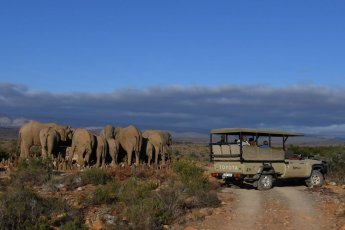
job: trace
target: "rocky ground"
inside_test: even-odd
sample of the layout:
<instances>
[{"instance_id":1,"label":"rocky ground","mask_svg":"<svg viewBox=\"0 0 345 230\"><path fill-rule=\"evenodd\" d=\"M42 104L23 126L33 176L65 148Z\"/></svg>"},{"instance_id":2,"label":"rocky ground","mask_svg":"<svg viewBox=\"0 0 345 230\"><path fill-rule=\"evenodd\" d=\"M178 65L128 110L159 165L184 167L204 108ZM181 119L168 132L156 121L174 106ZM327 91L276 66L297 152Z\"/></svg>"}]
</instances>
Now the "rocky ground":
<instances>
[{"instance_id":1,"label":"rocky ground","mask_svg":"<svg viewBox=\"0 0 345 230\"><path fill-rule=\"evenodd\" d=\"M281 183L268 191L259 191L252 188L250 186L242 188L223 185L218 181L211 179L212 183L219 186L218 190L218 196L221 201L220 207L214 208L193 209L187 215L180 218L176 224L169 226L164 226L165 229L208 230L223 230L260 229L321 229L345 229L345 186L337 185L332 182L321 188L317 188L309 189L302 184ZM119 218L123 221L126 221L126 217L117 215L114 210L105 205L90 205L87 201L94 191L96 187L92 185L84 185L80 184L80 177L73 176L74 180L67 183L56 183L47 187L42 187L36 188L40 195L44 197L59 197L65 199L69 205L76 209L81 211L84 217L85 223L90 229L113 229ZM1 187L5 187L7 177L5 172L1 172ZM60 174L61 178L71 176L72 172Z\"/></svg>"}]
</instances>

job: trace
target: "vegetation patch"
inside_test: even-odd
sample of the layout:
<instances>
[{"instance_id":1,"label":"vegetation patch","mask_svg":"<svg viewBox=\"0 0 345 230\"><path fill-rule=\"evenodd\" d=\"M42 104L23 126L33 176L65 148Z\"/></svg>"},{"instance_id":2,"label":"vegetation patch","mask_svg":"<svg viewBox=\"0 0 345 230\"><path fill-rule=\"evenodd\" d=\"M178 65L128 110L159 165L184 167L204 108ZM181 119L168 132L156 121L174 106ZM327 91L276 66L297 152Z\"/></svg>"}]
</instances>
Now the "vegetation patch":
<instances>
[{"instance_id":1,"label":"vegetation patch","mask_svg":"<svg viewBox=\"0 0 345 230\"><path fill-rule=\"evenodd\" d=\"M55 199L46 199L39 197L36 193L31 190L27 188L23 188L19 189L16 187L10 189L0 197L0 225L1 229L49 229L49 226L53 223L49 217L54 213L61 211L63 205L59 200Z\"/></svg>"},{"instance_id":2,"label":"vegetation patch","mask_svg":"<svg viewBox=\"0 0 345 230\"><path fill-rule=\"evenodd\" d=\"M29 159L22 161L21 160L18 164L17 171L11 174L12 182L13 183L18 185L19 186L28 186L41 185L46 182L50 180L52 176L52 165L51 161L47 160L43 160L39 158L29 158Z\"/></svg>"},{"instance_id":3,"label":"vegetation patch","mask_svg":"<svg viewBox=\"0 0 345 230\"><path fill-rule=\"evenodd\" d=\"M95 185L106 184L106 182L110 179L105 170L103 170L99 168L92 168L84 171L81 176L82 182L85 184L91 184Z\"/></svg>"}]
</instances>

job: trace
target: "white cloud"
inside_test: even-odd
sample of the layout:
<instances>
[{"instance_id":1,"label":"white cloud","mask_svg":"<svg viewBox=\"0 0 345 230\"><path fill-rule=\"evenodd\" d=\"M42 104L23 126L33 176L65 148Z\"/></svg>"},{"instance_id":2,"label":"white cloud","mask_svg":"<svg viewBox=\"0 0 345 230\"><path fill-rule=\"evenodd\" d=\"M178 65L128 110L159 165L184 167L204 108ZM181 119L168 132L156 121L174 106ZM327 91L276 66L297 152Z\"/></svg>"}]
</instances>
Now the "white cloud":
<instances>
[{"instance_id":1,"label":"white cloud","mask_svg":"<svg viewBox=\"0 0 345 230\"><path fill-rule=\"evenodd\" d=\"M3 116L5 117L0 117L0 127L19 127L26 123L29 120L25 118L11 118L7 117Z\"/></svg>"},{"instance_id":2,"label":"white cloud","mask_svg":"<svg viewBox=\"0 0 345 230\"><path fill-rule=\"evenodd\" d=\"M126 89L108 93L67 93L33 92L23 86L11 84L0 84L0 116L5 117L0 124L19 125L26 119L13 119L22 116L44 121L56 122L76 126L102 126L106 124L120 125L135 124L143 129L152 128L157 128L183 132L208 132L211 128L224 127L237 127L286 128L290 130L305 132L313 134L318 134L322 133L330 135L345 136L345 99L344 88L325 87L309 85L298 85L283 87L277 87L257 85L225 85L218 87L207 87L203 86L189 87L181 86L145 88L140 90Z\"/></svg>"}]
</instances>

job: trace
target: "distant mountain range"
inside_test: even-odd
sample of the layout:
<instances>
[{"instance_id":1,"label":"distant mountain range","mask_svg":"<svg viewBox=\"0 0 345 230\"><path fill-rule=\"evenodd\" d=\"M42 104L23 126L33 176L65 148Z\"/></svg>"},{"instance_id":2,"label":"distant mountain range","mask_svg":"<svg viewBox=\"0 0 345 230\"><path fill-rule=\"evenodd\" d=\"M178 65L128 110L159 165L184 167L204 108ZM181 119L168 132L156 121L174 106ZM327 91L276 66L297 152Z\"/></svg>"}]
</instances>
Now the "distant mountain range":
<instances>
[{"instance_id":1,"label":"distant mountain range","mask_svg":"<svg viewBox=\"0 0 345 230\"><path fill-rule=\"evenodd\" d=\"M312 136L305 136L303 137L290 137L287 142L287 144L292 144L306 146L316 146L343 145L345 144L345 140L336 138L331 138ZM209 134L190 132L179 133L175 132L171 132L173 137L173 141L176 143L209 143ZM19 128L8 128L0 127L0 139L17 139L18 135ZM100 129L98 128L93 128L88 127L94 134L99 133ZM275 144L279 144L282 142L277 138L273 138L272 141Z\"/></svg>"}]
</instances>

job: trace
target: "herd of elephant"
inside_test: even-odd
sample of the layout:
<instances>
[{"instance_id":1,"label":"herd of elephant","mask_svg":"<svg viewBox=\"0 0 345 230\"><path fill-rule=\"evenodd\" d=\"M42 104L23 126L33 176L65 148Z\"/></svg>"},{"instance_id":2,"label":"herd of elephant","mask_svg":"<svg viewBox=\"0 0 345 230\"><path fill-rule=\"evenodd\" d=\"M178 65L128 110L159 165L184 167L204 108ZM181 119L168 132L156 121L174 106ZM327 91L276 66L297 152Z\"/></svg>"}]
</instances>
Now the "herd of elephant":
<instances>
[{"instance_id":1,"label":"herd of elephant","mask_svg":"<svg viewBox=\"0 0 345 230\"><path fill-rule=\"evenodd\" d=\"M110 125L105 126L101 131L99 135L95 135L90 131L84 128L74 128L53 123L44 123L36 121L30 121L19 128L18 145L20 148L20 159L28 159L31 146L41 146L42 158L53 158L57 154L59 147L67 145L66 151L66 158L69 162L76 161L77 164L82 167L90 166L95 161L95 167L105 166L107 157L110 156L112 166L119 163L119 156L121 151L127 157L127 164L131 166L134 161L137 166L141 162L145 161L149 165L154 162L156 164L165 164L172 141L170 133L159 130L148 130L141 132L137 127L130 125L124 128L120 127L114 127Z\"/></svg>"}]
</instances>

